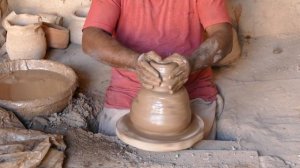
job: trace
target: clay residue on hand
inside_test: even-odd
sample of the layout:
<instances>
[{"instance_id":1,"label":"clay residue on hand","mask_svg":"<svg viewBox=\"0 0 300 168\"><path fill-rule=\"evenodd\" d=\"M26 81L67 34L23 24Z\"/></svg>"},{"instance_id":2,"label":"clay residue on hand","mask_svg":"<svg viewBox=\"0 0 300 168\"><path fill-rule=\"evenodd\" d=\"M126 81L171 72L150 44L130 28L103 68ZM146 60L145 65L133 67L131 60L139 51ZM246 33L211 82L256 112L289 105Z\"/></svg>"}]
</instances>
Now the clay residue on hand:
<instances>
[{"instance_id":1,"label":"clay residue on hand","mask_svg":"<svg viewBox=\"0 0 300 168\"><path fill-rule=\"evenodd\" d=\"M33 100L38 99L45 98L57 95L62 92L66 91L66 90L72 82L63 76L57 73L43 70L27 70L25 71L17 71L9 73L0 74L0 99L5 100L16 101L20 101Z\"/></svg>"}]
</instances>

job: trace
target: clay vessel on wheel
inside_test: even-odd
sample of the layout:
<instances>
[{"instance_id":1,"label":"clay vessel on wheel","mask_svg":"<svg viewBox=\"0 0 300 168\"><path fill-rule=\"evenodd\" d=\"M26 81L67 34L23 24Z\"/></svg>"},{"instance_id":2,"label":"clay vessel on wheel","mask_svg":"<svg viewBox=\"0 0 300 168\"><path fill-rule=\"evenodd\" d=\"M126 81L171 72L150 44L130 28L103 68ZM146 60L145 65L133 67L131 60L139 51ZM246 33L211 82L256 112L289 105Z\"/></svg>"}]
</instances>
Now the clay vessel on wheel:
<instances>
[{"instance_id":1,"label":"clay vessel on wheel","mask_svg":"<svg viewBox=\"0 0 300 168\"><path fill-rule=\"evenodd\" d=\"M162 81L161 85L152 89L141 88L136 98L133 100L130 113L121 118L117 123L116 135L124 142L138 148L149 151L163 152L168 151L174 151L188 148L203 138L203 133L204 123L200 117L192 114L191 112L188 93L184 87L183 87L173 94L170 93L168 88L170 84L169 75L178 65L178 64L171 62L165 62L163 61L158 63L154 62L149 63L159 72Z\"/></svg>"},{"instance_id":2,"label":"clay vessel on wheel","mask_svg":"<svg viewBox=\"0 0 300 168\"><path fill-rule=\"evenodd\" d=\"M173 135L181 132L189 126L191 119L191 112L189 102L188 94L185 88L183 87L178 91L173 94L169 94L168 83L168 76L170 73L177 65L176 63L159 63L151 62L151 65L159 72L161 77L163 81L160 87L156 87L152 90L148 90L144 88L140 90L137 97L133 101L131 109L130 118L135 128L142 132L150 134L167 135Z\"/></svg>"}]
</instances>

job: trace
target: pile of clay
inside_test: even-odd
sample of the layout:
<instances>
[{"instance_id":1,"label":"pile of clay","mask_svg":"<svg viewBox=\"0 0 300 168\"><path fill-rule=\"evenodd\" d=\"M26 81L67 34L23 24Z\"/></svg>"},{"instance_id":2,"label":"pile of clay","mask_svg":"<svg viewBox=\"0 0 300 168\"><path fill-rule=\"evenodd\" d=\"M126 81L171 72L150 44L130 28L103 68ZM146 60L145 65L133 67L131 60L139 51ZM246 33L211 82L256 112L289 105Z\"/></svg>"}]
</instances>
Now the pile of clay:
<instances>
[{"instance_id":1,"label":"pile of clay","mask_svg":"<svg viewBox=\"0 0 300 168\"><path fill-rule=\"evenodd\" d=\"M60 74L54 72L43 70L21 70L8 73L0 74L0 100L19 101L24 101L40 99L58 95L59 94L66 91L69 87L71 85L71 81L67 78Z\"/></svg>"},{"instance_id":2,"label":"pile of clay","mask_svg":"<svg viewBox=\"0 0 300 168\"><path fill-rule=\"evenodd\" d=\"M86 131L97 132L98 130L98 124L97 117L98 113L102 110L103 106L103 98L98 95L92 95L89 93L84 94L80 92L76 92L72 100L68 105L63 111L58 113L54 113L49 116L42 116L34 117L31 121L27 126L28 128L45 132L50 133L61 134L65 134L66 131L71 128L80 128Z\"/></svg>"}]
</instances>

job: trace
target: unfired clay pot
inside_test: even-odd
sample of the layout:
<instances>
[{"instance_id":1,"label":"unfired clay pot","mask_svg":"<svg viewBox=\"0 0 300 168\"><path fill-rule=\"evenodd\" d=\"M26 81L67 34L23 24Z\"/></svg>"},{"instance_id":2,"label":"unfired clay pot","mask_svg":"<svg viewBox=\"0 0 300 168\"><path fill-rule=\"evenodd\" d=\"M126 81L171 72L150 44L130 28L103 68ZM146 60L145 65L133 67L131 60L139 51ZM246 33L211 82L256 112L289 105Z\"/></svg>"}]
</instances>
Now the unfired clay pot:
<instances>
[{"instance_id":1,"label":"unfired clay pot","mask_svg":"<svg viewBox=\"0 0 300 168\"><path fill-rule=\"evenodd\" d=\"M60 27L63 23L63 17L53 14L43 13L37 15L40 16L42 20L42 22L53 24L60 25Z\"/></svg>"},{"instance_id":2,"label":"unfired clay pot","mask_svg":"<svg viewBox=\"0 0 300 168\"><path fill-rule=\"evenodd\" d=\"M81 7L73 12L72 17L72 22L71 22L69 27L71 35L71 37L70 39L72 43L79 44L81 45L82 41L82 29L86 18L88 14L89 8L90 7Z\"/></svg>"},{"instance_id":3,"label":"unfired clay pot","mask_svg":"<svg viewBox=\"0 0 300 168\"><path fill-rule=\"evenodd\" d=\"M174 151L188 148L190 147L203 138L204 121L197 115L192 115L190 107L189 98L188 94L185 88L183 87L178 91L173 94L169 94L168 83L168 76L170 73L177 65L176 63L159 62L161 63L151 62L150 64L158 71L162 80L161 85L150 90L143 88L140 90L137 96L132 103L131 109L130 113L122 117L117 123L116 134L123 142L143 150L159 152Z\"/></svg>"},{"instance_id":4,"label":"unfired clay pot","mask_svg":"<svg viewBox=\"0 0 300 168\"><path fill-rule=\"evenodd\" d=\"M67 47L69 43L69 31L68 29L63 27L64 26L54 25L56 24L43 23L43 26L42 26L45 33L48 47L54 48L63 49Z\"/></svg>"},{"instance_id":5,"label":"unfired clay pot","mask_svg":"<svg viewBox=\"0 0 300 168\"><path fill-rule=\"evenodd\" d=\"M181 132L188 127L191 121L191 113L188 94L185 88L183 86L180 90L173 94L170 94L167 85L168 80L167 78L170 73L178 64L173 63L165 63L161 64L153 62L151 64L160 74L163 81L160 87L157 87L152 90L148 90L144 88L140 90L137 97L133 101L131 109L130 118L135 128L142 132L150 134L169 135L173 135Z\"/></svg>"},{"instance_id":6,"label":"unfired clay pot","mask_svg":"<svg viewBox=\"0 0 300 168\"><path fill-rule=\"evenodd\" d=\"M7 52L11 60L22 59L40 59L44 57L46 53L47 46L46 41L45 34L41 26L42 26L41 17L36 15L22 14L17 15L15 12L12 12L4 19L3 24L4 27L7 31L7 40L6 42Z\"/></svg>"}]
</instances>

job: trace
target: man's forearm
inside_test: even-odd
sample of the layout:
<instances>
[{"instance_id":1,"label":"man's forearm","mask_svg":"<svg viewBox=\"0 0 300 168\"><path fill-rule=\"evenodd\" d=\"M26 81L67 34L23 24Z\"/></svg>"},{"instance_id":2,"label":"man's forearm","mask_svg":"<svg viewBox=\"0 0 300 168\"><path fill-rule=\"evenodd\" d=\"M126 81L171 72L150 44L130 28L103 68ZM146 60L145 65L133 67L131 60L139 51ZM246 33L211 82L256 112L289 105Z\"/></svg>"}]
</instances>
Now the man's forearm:
<instances>
[{"instance_id":1,"label":"man's forearm","mask_svg":"<svg viewBox=\"0 0 300 168\"><path fill-rule=\"evenodd\" d=\"M134 70L137 62L137 59L140 54L121 45L118 41L113 38L107 33L102 30L97 28L90 27L83 30L83 40L82 44L83 50L85 53L102 62L109 65L114 67L127 69L132 70Z\"/></svg>"},{"instance_id":2,"label":"man's forearm","mask_svg":"<svg viewBox=\"0 0 300 168\"><path fill-rule=\"evenodd\" d=\"M215 25L210 27L207 29L208 37L193 54L189 57L189 61L191 66L191 71L197 71L209 66L214 65L212 64L216 63L226 56L227 54L231 52L232 48L232 28L230 24L225 23L223 24Z\"/></svg>"}]
</instances>

